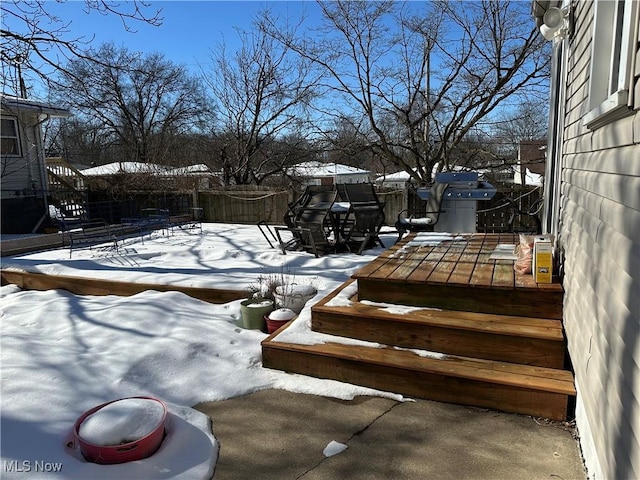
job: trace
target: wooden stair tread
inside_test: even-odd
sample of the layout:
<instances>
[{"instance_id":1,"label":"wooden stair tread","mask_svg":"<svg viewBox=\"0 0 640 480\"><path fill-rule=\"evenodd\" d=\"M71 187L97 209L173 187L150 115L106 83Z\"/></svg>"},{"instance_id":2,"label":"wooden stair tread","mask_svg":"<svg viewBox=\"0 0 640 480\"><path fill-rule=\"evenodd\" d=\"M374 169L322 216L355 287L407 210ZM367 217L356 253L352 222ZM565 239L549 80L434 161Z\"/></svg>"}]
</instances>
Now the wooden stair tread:
<instances>
[{"instance_id":1,"label":"wooden stair tread","mask_svg":"<svg viewBox=\"0 0 640 480\"><path fill-rule=\"evenodd\" d=\"M420 283L368 277L364 278L353 276L358 282L358 290L359 298L375 302L417 306L433 307L451 310L539 318L562 319L562 309L563 291L555 289L535 289L502 287L497 284L493 286L457 285L442 283Z\"/></svg>"},{"instance_id":2,"label":"wooden stair tread","mask_svg":"<svg viewBox=\"0 0 640 480\"><path fill-rule=\"evenodd\" d=\"M343 315L373 318L390 318L397 322L437 326L445 326L456 329L552 340L563 341L561 321L550 319L540 319L503 315L433 309L426 307L420 310L397 314L383 310L382 306L369 305L359 302L355 302L350 306L328 306L322 305L312 307L317 311L333 311Z\"/></svg>"},{"instance_id":3,"label":"wooden stair tread","mask_svg":"<svg viewBox=\"0 0 640 480\"><path fill-rule=\"evenodd\" d=\"M331 343L308 345L278 342L270 338L262 343L263 347L290 351L311 353L315 355L332 357L364 363L400 368L406 370L419 371L497 384L568 395L576 395L572 374L568 371L470 358L448 355L438 358L421 356L409 350L389 347L369 347Z\"/></svg>"},{"instance_id":4,"label":"wooden stair tread","mask_svg":"<svg viewBox=\"0 0 640 480\"><path fill-rule=\"evenodd\" d=\"M348 306L339 305L333 306L327 304L352 282L350 280L312 307L312 311L328 313L333 312L343 315L362 318L389 319L398 322L417 325L446 327L464 330L558 341L562 343L564 339L561 320L552 319L481 313L438 309L426 307L421 309L398 314L384 310L384 305L371 305L352 300L352 304Z\"/></svg>"}]
</instances>

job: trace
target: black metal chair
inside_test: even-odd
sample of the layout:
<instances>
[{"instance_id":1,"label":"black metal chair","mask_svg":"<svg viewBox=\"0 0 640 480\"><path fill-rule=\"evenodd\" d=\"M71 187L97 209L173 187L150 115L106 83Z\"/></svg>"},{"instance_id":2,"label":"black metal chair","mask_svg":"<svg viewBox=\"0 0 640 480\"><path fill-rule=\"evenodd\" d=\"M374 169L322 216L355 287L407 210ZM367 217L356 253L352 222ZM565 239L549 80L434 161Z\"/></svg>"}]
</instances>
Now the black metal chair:
<instances>
[{"instance_id":1,"label":"black metal chair","mask_svg":"<svg viewBox=\"0 0 640 480\"><path fill-rule=\"evenodd\" d=\"M349 204L349 213L339 227L339 231L349 249L360 255L365 248L373 248L378 244L384 248L384 244L379 237L380 231L385 222L385 216L384 211L385 203L379 200L373 184L369 183L361 184L346 184L342 186L346 200Z\"/></svg>"},{"instance_id":2,"label":"black metal chair","mask_svg":"<svg viewBox=\"0 0 640 480\"><path fill-rule=\"evenodd\" d=\"M276 233L283 255L289 249L303 249L318 256L334 248L335 242L331 242L331 237L335 230L330 212L332 206L336 199L337 193L332 187L320 186L308 186L298 200L290 205L284 217L285 227L276 228ZM281 234L284 230L291 232L293 238L288 243L283 240Z\"/></svg>"},{"instance_id":3,"label":"black metal chair","mask_svg":"<svg viewBox=\"0 0 640 480\"><path fill-rule=\"evenodd\" d=\"M296 228L295 221L300 212L309 201L314 193L327 190L325 186L308 185L305 190L295 201L288 204L287 209L283 217L285 227L275 227L275 239L280 245L283 255L288 250L294 251L300 249L303 242L303 238L301 232ZM263 228L271 233L267 222L259 222L258 225L263 235L271 246L271 243ZM280 231L289 231L292 237L286 241L283 240Z\"/></svg>"},{"instance_id":4,"label":"black metal chair","mask_svg":"<svg viewBox=\"0 0 640 480\"><path fill-rule=\"evenodd\" d=\"M398 232L398 241L403 237L406 232L410 232L431 231L438 221L441 213L444 196L449 184L436 182L431 186L429 197L427 201L425 211L406 216L408 210L401 211L398 215L395 227Z\"/></svg>"},{"instance_id":5,"label":"black metal chair","mask_svg":"<svg viewBox=\"0 0 640 480\"><path fill-rule=\"evenodd\" d=\"M337 191L321 189L315 191L312 188L308 201L300 210L294 221L295 229L300 235L302 239L301 248L312 253L317 257L331 250L335 247L335 227L331 213L331 209L337 197ZM331 239L332 233L334 237L333 242Z\"/></svg>"}]
</instances>

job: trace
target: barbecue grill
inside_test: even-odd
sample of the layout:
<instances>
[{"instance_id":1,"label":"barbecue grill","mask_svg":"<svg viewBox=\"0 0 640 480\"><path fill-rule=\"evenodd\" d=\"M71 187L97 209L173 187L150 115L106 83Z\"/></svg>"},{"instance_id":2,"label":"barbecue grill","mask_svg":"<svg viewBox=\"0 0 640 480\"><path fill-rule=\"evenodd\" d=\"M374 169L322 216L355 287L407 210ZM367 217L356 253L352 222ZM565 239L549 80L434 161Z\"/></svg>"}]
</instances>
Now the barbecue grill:
<instances>
[{"instance_id":1,"label":"barbecue grill","mask_svg":"<svg viewBox=\"0 0 640 480\"><path fill-rule=\"evenodd\" d=\"M477 202L491 200L496 192L496 188L488 182L479 180L479 172L443 172L436 174L435 183L449 183L448 187L444 194L439 221L434 225L434 231L441 232L470 233L476 232L476 222ZM422 200L429 200L430 188L418 188L417 193Z\"/></svg>"}]
</instances>

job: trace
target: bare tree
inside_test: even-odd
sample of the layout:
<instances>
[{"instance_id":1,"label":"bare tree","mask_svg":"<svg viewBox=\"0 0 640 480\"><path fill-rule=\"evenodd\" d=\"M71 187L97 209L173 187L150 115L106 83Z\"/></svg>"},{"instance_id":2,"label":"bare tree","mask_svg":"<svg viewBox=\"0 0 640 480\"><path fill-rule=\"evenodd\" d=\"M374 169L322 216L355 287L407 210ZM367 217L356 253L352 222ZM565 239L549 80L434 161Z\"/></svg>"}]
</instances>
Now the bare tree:
<instances>
[{"instance_id":1,"label":"bare tree","mask_svg":"<svg viewBox=\"0 0 640 480\"><path fill-rule=\"evenodd\" d=\"M206 124L209 112L203 85L199 78L189 76L184 68L167 60L160 54L142 55L111 44L106 44L91 54L98 62L78 58L70 62L66 67L59 84L55 89L61 103L73 108L79 118L100 129L102 136L123 149L122 160L171 164L175 158L180 156L181 142L185 141L185 134L199 132Z\"/></svg>"},{"instance_id":2,"label":"bare tree","mask_svg":"<svg viewBox=\"0 0 640 480\"><path fill-rule=\"evenodd\" d=\"M242 47L236 52L228 52L223 43L217 51L212 51L213 68L203 74L217 101L221 131L218 140L225 140L219 144L219 157L223 171L224 184L238 184L261 183L265 178L283 172L288 156L283 156L281 164L275 164L272 147L276 139L286 136L303 140L308 116L306 109L314 94L313 83L310 79L310 62L292 54L288 46L289 42L281 43L266 35L256 19L253 32L239 32ZM262 15L266 19L272 18L266 10Z\"/></svg>"},{"instance_id":3,"label":"bare tree","mask_svg":"<svg viewBox=\"0 0 640 480\"><path fill-rule=\"evenodd\" d=\"M324 102L324 112L337 117L346 115L366 118L370 125L370 145L390 161L422 182L430 181L434 167L449 168L452 153L479 124L493 115L498 107L546 83L549 57L541 53L543 41L530 21L528 7L524 2L485 0L474 2L440 1L416 4L387 1L372 2L339 0L320 3L324 24L314 37L295 37L275 23L265 23L268 33L320 69L324 76L324 87L331 92L332 102ZM416 13L416 5L425 10Z\"/></svg>"},{"instance_id":4,"label":"bare tree","mask_svg":"<svg viewBox=\"0 0 640 480\"><path fill-rule=\"evenodd\" d=\"M368 139L371 133L367 131L369 125L366 119L349 117L345 115L341 117L334 117L331 124L321 132L321 145L323 145L324 158L329 162L334 162L361 168L367 168L373 170L377 170L379 165L375 165L376 154L370 147L370 143Z\"/></svg>"},{"instance_id":5,"label":"bare tree","mask_svg":"<svg viewBox=\"0 0 640 480\"><path fill-rule=\"evenodd\" d=\"M71 32L71 23L51 13L51 6L55 3L42 0L5 0L0 2L2 47L0 51L3 85L7 88L13 87L16 96L27 97L27 84L25 77L31 82L40 82L49 87L55 80L55 73L62 71L70 75L65 66L71 60L79 58L89 61L99 61L91 56L89 51L92 38L74 36ZM112 15L120 18L125 29L131 31L136 22L142 22L156 26L161 24L160 10L151 9L148 3L142 0L124 2L105 0L84 0L85 13L94 12L104 15Z\"/></svg>"},{"instance_id":6,"label":"bare tree","mask_svg":"<svg viewBox=\"0 0 640 480\"><path fill-rule=\"evenodd\" d=\"M539 102L531 101L529 102L524 102L515 109L502 115L498 120L495 127L495 131L498 138L504 149L508 151L515 158L519 143L523 140L532 140L545 138L547 134L548 124L548 102Z\"/></svg>"},{"instance_id":7,"label":"bare tree","mask_svg":"<svg viewBox=\"0 0 640 480\"><path fill-rule=\"evenodd\" d=\"M108 147L111 142L110 134L99 124L88 119L83 119L79 117L73 117L61 122L46 122L43 126L43 138L48 156L59 156L74 164L99 165L110 162L110 151Z\"/></svg>"}]
</instances>

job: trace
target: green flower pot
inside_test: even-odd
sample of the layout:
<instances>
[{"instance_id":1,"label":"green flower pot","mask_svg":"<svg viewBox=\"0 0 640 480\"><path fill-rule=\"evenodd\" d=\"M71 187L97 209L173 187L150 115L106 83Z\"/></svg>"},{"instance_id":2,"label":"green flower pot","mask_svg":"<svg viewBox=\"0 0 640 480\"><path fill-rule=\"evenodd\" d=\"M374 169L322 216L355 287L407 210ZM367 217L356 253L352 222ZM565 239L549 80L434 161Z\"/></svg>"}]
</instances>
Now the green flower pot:
<instances>
[{"instance_id":1,"label":"green flower pot","mask_svg":"<svg viewBox=\"0 0 640 480\"><path fill-rule=\"evenodd\" d=\"M265 322L264 317L273 310L273 301L262 298L252 298L241 302L241 308L242 324L245 329L254 329L265 330Z\"/></svg>"}]
</instances>

